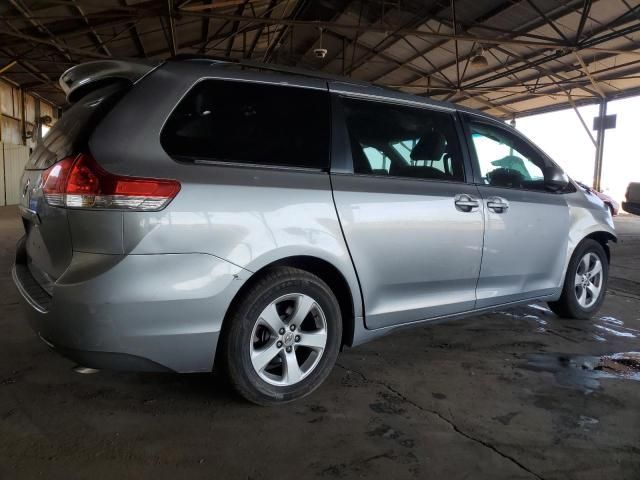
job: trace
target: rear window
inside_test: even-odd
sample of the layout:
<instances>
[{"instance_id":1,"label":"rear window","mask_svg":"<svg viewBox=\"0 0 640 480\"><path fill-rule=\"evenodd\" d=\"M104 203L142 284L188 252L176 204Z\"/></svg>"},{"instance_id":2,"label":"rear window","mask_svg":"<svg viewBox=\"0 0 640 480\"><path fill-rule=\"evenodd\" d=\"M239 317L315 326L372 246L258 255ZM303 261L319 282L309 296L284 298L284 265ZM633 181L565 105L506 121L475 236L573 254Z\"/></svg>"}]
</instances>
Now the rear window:
<instances>
[{"instance_id":1,"label":"rear window","mask_svg":"<svg viewBox=\"0 0 640 480\"><path fill-rule=\"evenodd\" d=\"M169 118L161 134L161 143L167 153L179 160L193 161L198 159L247 164L324 169L329 168L329 141L330 121L329 98L326 91L297 87L214 80L204 80L195 85L179 104Z\"/></svg>"},{"instance_id":2,"label":"rear window","mask_svg":"<svg viewBox=\"0 0 640 480\"><path fill-rule=\"evenodd\" d=\"M45 169L67 156L79 153L87 148L87 142L90 135L99 122L113 107L129 88L130 84L123 82L112 82L111 84L92 90L66 110L60 118L34 150L26 166L26 170L34 170Z\"/></svg>"}]
</instances>

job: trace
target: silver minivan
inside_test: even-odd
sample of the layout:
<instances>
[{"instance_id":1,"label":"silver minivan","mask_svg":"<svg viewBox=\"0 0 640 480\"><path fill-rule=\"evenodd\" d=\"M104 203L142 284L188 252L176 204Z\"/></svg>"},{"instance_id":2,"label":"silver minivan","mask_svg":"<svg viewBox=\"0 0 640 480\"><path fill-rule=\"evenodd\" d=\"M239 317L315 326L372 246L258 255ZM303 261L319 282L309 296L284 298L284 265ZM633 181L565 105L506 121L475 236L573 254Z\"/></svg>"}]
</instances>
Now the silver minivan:
<instances>
[{"instance_id":1,"label":"silver minivan","mask_svg":"<svg viewBox=\"0 0 640 480\"><path fill-rule=\"evenodd\" d=\"M32 327L46 344L82 365L99 369L189 372L224 371L237 392L259 405L287 402L311 393L328 375L342 347L357 345L399 328L534 301L545 301L561 317L588 319L601 305L605 295L609 258L608 242L617 240L610 213L599 199L577 187L541 150L503 122L469 109L354 82L258 65L182 57L154 67L108 60L84 64L67 71L59 80L72 104L33 153L23 175L21 212L25 233L17 248L13 279L28 305Z\"/></svg>"}]
</instances>

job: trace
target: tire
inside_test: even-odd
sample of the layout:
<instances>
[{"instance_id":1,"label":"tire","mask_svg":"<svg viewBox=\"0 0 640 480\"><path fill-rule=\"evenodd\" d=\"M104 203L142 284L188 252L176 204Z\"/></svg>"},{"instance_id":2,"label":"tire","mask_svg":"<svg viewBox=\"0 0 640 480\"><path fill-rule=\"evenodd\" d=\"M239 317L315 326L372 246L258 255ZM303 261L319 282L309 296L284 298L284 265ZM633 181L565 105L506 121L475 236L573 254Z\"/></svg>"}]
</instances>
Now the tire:
<instances>
[{"instance_id":1,"label":"tire","mask_svg":"<svg viewBox=\"0 0 640 480\"><path fill-rule=\"evenodd\" d=\"M244 398L259 405L272 405L290 402L301 398L311 393L325 380L331 371L339 353L342 336L342 321L341 312L337 299L327 284L315 275L305 271L288 267L275 267L267 271L239 297L225 322L221 344L223 368L232 387ZM320 349L324 337L324 348Z\"/></svg>"},{"instance_id":2,"label":"tire","mask_svg":"<svg viewBox=\"0 0 640 480\"><path fill-rule=\"evenodd\" d=\"M599 310L605 298L608 276L608 258L602 245L597 241L590 239L585 239L578 246L574 252L568 266L561 297L558 301L548 303L550 309L560 317L578 319L588 319ZM596 259L601 265L600 281L597 280L597 274L592 277L593 281L590 286L583 274L589 272L593 273L597 269ZM580 276L585 283L586 288L578 283ZM595 291L596 285L600 285L596 296ZM583 291L586 296L582 297Z\"/></svg>"}]
</instances>

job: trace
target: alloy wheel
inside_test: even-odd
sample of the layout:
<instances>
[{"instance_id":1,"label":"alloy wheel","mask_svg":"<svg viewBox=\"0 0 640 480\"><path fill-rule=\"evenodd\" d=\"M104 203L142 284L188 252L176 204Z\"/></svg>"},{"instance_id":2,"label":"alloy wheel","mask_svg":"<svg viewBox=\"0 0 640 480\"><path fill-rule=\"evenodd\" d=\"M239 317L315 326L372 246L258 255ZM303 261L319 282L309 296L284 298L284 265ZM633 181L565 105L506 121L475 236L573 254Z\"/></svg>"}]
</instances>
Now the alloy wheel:
<instances>
[{"instance_id":1,"label":"alloy wheel","mask_svg":"<svg viewBox=\"0 0 640 480\"><path fill-rule=\"evenodd\" d=\"M603 281L603 272L602 263L599 257L590 251L583 256L578 265L575 276L575 293L577 301L581 307L587 309L593 306L598 300L602 289Z\"/></svg>"},{"instance_id":2,"label":"alloy wheel","mask_svg":"<svg viewBox=\"0 0 640 480\"><path fill-rule=\"evenodd\" d=\"M327 324L325 315L319 304L307 294L294 293L282 296L271 302L260 314L253 328L250 342L250 354L253 367L261 379L270 384L280 386L291 386L305 379L317 366L327 345Z\"/></svg>"}]
</instances>

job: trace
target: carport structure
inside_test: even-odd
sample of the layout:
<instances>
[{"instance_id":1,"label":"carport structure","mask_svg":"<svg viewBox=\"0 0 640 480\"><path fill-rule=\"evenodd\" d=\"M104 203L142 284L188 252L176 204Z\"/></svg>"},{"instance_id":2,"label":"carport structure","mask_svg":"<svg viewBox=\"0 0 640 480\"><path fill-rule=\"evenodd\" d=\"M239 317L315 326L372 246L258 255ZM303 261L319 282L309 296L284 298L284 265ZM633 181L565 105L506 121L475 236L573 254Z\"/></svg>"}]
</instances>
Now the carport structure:
<instances>
[{"instance_id":1,"label":"carport structure","mask_svg":"<svg viewBox=\"0 0 640 480\"><path fill-rule=\"evenodd\" d=\"M636 0L437 0L319 0L147 0L7 0L0 12L0 74L24 89L62 106L65 100L56 80L65 69L82 62L99 59L144 59L156 61L180 54L194 54L299 67L370 82L411 93L456 102L507 119L573 106L600 103L600 116L605 117L607 100L640 93L640 2ZM604 140L603 129L594 138L586 119L580 118L596 147L595 187L599 186Z\"/></svg>"}]
</instances>

